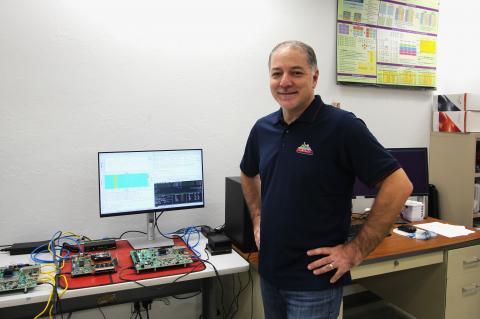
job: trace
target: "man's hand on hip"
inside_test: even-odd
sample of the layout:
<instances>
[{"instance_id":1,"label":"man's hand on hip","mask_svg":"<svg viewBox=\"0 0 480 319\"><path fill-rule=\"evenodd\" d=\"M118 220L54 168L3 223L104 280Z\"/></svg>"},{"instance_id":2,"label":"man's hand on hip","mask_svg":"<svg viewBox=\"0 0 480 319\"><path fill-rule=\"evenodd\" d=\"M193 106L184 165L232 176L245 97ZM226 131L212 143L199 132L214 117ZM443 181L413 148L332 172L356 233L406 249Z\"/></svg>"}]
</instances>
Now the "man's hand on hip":
<instances>
[{"instance_id":1,"label":"man's hand on hip","mask_svg":"<svg viewBox=\"0 0 480 319\"><path fill-rule=\"evenodd\" d=\"M332 283L336 282L343 274L355 267L363 260L361 252L355 252L354 246L345 243L334 247L328 247L313 249L307 252L307 256L322 255L326 255L326 256L308 265L308 269L313 271L316 276L330 271L336 270L335 274L330 281Z\"/></svg>"}]
</instances>

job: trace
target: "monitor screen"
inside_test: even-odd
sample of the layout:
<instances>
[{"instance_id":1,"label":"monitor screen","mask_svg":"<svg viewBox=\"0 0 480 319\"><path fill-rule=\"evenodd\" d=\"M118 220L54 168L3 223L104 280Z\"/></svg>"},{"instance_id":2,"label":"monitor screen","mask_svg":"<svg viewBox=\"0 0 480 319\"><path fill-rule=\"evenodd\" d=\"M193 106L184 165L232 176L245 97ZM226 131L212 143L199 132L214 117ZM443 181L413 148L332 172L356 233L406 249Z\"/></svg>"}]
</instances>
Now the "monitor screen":
<instances>
[{"instance_id":1,"label":"monitor screen","mask_svg":"<svg viewBox=\"0 0 480 319\"><path fill-rule=\"evenodd\" d=\"M413 190L411 196L424 196L428 195L428 186L429 182L428 173L428 163L427 148L393 148L391 149L387 149L394 158L397 159L400 164L413 185ZM375 197L379 190L377 187L369 188L365 185L356 177L353 194L354 197L360 196L371 197Z\"/></svg>"},{"instance_id":2,"label":"monitor screen","mask_svg":"<svg viewBox=\"0 0 480 319\"><path fill-rule=\"evenodd\" d=\"M172 210L204 207L204 193L202 151L201 149L185 150L138 151L126 152L98 152L100 217L104 217Z\"/></svg>"}]
</instances>

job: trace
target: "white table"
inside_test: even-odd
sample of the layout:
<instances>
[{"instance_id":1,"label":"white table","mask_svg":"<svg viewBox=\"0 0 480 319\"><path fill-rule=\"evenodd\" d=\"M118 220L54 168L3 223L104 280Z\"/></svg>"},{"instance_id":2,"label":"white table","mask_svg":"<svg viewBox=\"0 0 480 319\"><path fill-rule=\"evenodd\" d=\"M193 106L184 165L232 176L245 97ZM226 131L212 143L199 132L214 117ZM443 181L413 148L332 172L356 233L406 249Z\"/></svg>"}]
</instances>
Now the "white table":
<instances>
[{"instance_id":1,"label":"white table","mask_svg":"<svg viewBox=\"0 0 480 319\"><path fill-rule=\"evenodd\" d=\"M180 279L172 285L160 290L152 290L141 286L133 282L127 282L87 288L75 289L67 289L60 299L63 313L99 307L98 301L100 297L111 294L116 294L116 304L126 303L198 291L202 288L203 308L203 318L213 319L217 318L217 295L216 274L212 265L205 263L206 269L202 271L192 273ZM44 309L49 298L52 286L44 284L31 289L26 293L21 290L0 293L0 318L18 319L23 318L33 318ZM215 267L219 275L228 275L248 271L249 265L247 261L233 250L231 254L211 256L209 260ZM32 263L29 255L10 256L9 253L0 253L0 263L2 267L11 263ZM177 275L140 280L146 286L158 288L163 285L169 284L182 275ZM202 260L208 258L204 250L207 239L202 235L199 245L195 248L201 253ZM51 259L51 255L45 254L42 259Z\"/></svg>"}]
</instances>

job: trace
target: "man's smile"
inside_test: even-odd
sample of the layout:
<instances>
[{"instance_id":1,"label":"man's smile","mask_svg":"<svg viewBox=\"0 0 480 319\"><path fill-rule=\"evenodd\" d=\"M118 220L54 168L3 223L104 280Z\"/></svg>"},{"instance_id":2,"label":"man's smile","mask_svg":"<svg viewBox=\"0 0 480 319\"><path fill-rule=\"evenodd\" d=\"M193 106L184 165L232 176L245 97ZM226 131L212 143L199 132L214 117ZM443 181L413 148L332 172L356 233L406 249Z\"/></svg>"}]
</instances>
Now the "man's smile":
<instances>
[{"instance_id":1,"label":"man's smile","mask_svg":"<svg viewBox=\"0 0 480 319\"><path fill-rule=\"evenodd\" d=\"M289 96L299 93L297 92L278 92L278 94L285 96Z\"/></svg>"}]
</instances>

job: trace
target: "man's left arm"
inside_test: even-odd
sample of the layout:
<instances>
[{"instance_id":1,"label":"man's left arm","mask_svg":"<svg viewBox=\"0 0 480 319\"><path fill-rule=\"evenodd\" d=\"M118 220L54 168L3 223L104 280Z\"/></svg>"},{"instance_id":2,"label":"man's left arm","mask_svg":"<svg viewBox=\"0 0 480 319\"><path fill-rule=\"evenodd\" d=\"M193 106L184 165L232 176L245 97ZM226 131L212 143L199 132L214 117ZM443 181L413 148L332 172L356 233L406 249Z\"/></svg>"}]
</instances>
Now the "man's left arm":
<instances>
[{"instance_id":1,"label":"man's left arm","mask_svg":"<svg viewBox=\"0 0 480 319\"><path fill-rule=\"evenodd\" d=\"M336 269L336 273L331 279L332 283L336 281L346 272L355 267L377 247L389 232L409 196L411 195L413 187L402 168L396 171L377 184L379 191L373 206L365 223L353 240L344 244L334 247L317 248L307 252L308 256L319 255L326 255L326 257L320 259L308 265L308 269L317 275Z\"/></svg>"}]
</instances>

